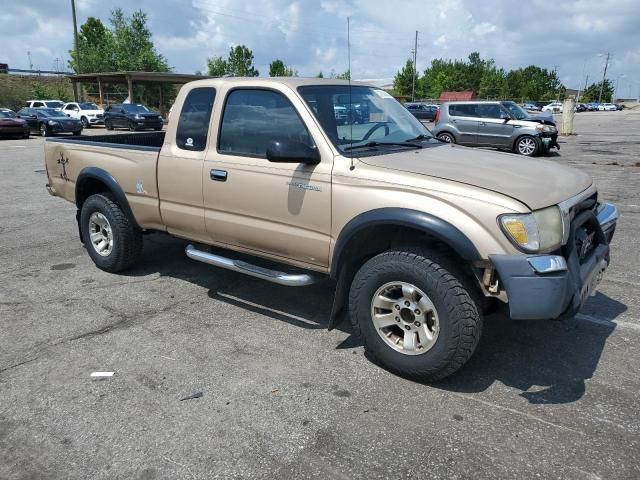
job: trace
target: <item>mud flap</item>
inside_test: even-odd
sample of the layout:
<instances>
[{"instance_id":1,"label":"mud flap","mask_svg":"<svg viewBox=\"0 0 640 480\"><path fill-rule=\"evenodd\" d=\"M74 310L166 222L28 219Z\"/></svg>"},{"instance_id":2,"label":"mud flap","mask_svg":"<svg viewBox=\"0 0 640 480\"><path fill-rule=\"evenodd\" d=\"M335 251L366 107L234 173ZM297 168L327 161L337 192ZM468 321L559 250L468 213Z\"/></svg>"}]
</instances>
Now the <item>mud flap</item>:
<instances>
[{"instance_id":1,"label":"mud flap","mask_svg":"<svg viewBox=\"0 0 640 480\"><path fill-rule=\"evenodd\" d=\"M351 280L353 276L353 267L344 267L340 273L336 285L333 304L329 321L328 326L329 331L335 328L347 318L348 314L347 298Z\"/></svg>"}]
</instances>

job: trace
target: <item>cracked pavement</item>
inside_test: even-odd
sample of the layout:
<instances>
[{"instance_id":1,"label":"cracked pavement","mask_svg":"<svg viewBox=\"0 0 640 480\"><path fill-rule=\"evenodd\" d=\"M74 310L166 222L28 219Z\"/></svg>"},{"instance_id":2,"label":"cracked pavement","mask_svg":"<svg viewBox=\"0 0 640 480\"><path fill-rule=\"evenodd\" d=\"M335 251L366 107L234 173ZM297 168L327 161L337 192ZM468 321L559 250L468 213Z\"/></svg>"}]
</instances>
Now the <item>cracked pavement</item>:
<instances>
[{"instance_id":1,"label":"cracked pavement","mask_svg":"<svg viewBox=\"0 0 640 480\"><path fill-rule=\"evenodd\" d=\"M0 141L0 479L175 479L310 478L362 479L383 478L490 478L640 479L640 352L640 253L640 112L596 112L576 115L577 136L561 140L562 150L550 158L582 169L594 177L604 199L616 203L622 214L612 248L612 264L598 292L575 319L565 322L514 322L495 315L486 319L482 340L473 358L458 374L438 384L424 385L395 377L370 362L346 325L327 333L326 326L331 306L330 288L325 284L295 290L190 261L184 255L185 242L157 234L146 237L143 260L135 269L115 276L96 269L77 239L74 206L47 194L44 186L42 138ZM112 378L90 379L92 371L115 371ZM201 391L203 397L179 401ZM100 128L87 131L88 135L105 133Z\"/></svg>"}]
</instances>

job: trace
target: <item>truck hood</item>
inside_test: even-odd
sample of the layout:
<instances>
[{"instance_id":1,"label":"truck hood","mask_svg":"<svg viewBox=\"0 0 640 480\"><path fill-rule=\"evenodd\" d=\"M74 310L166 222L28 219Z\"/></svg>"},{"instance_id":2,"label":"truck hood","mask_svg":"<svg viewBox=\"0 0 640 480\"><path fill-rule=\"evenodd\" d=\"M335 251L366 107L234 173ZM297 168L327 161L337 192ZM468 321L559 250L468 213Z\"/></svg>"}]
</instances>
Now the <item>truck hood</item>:
<instances>
[{"instance_id":1,"label":"truck hood","mask_svg":"<svg viewBox=\"0 0 640 480\"><path fill-rule=\"evenodd\" d=\"M399 153L359 158L363 163L373 166L454 181L485 189L508 196L521 202L531 209L535 210L559 203L589 188L593 184L590 176L576 169L538 158L529 158L508 153L463 147L449 144L427 145L422 150L404 150Z\"/></svg>"}]
</instances>

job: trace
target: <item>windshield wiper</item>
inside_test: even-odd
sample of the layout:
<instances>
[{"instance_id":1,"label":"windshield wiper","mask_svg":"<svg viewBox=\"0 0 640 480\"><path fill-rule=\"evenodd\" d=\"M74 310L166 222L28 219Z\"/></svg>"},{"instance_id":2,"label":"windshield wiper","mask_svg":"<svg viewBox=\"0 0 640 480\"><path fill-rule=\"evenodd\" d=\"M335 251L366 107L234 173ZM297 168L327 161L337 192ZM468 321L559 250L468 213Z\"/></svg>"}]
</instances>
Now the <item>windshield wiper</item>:
<instances>
[{"instance_id":1,"label":"windshield wiper","mask_svg":"<svg viewBox=\"0 0 640 480\"><path fill-rule=\"evenodd\" d=\"M372 141L365 144L358 145L348 146L344 148L345 151L349 151L357 149L374 147L379 146L394 146L411 147L419 149L423 149L422 145L412 143L400 142L384 142Z\"/></svg>"},{"instance_id":2,"label":"windshield wiper","mask_svg":"<svg viewBox=\"0 0 640 480\"><path fill-rule=\"evenodd\" d=\"M413 138L405 140L405 142L411 142L425 140L436 138L431 135L419 134L419 135Z\"/></svg>"}]
</instances>

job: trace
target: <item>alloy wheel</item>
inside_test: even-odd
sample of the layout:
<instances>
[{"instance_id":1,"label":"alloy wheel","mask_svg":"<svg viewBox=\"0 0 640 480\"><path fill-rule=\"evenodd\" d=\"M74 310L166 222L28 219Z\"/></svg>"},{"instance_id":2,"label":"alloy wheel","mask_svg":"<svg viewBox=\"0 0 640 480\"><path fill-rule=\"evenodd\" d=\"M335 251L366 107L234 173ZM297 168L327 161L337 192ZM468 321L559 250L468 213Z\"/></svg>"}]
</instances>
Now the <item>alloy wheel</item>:
<instances>
[{"instance_id":1,"label":"alloy wheel","mask_svg":"<svg viewBox=\"0 0 640 480\"><path fill-rule=\"evenodd\" d=\"M535 139L527 137L522 139L518 143L518 150L520 154L524 155L529 156L533 154L536 148Z\"/></svg>"},{"instance_id":2,"label":"alloy wheel","mask_svg":"<svg viewBox=\"0 0 640 480\"><path fill-rule=\"evenodd\" d=\"M371 317L378 334L387 345L398 352L408 355L417 355L427 352L435 345L439 332L439 317L433 302L424 292L414 285L406 282L396 281L384 284L375 292L371 304Z\"/></svg>"},{"instance_id":3,"label":"alloy wheel","mask_svg":"<svg viewBox=\"0 0 640 480\"><path fill-rule=\"evenodd\" d=\"M95 251L102 256L107 256L111 254L114 245L112 228L106 217L101 212L93 212L90 217L89 222L89 231L90 241Z\"/></svg>"}]
</instances>

